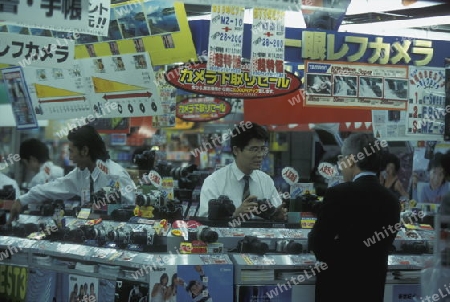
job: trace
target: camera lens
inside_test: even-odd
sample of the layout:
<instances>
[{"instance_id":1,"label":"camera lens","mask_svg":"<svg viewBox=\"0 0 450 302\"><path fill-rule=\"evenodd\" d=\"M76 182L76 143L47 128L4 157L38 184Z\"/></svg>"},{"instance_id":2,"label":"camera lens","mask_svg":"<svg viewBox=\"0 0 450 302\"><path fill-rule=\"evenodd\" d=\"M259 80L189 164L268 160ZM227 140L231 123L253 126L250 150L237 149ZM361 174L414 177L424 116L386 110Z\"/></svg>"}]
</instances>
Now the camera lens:
<instances>
[{"instance_id":1,"label":"camera lens","mask_svg":"<svg viewBox=\"0 0 450 302\"><path fill-rule=\"evenodd\" d=\"M302 252L303 248L302 244L299 243L294 241L289 241L291 242L287 243L285 252L289 254L299 254Z\"/></svg>"},{"instance_id":2,"label":"camera lens","mask_svg":"<svg viewBox=\"0 0 450 302\"><path fill-rule=\"evenodd\" d=\"M251 243L251 253L262 254L268 253L269 247L266 243L259 241L255 241Z\"/></svg>"},{"instance_id":3,"label":"camera lens","mask_svg":"<svg viewBox=\"0 0 450 302\"><path fill-rule=\"evenodd\" d=\"M217 241L218 239L218 233L209 228L203 228L198 235L198 239L206 243L212 243Z\"/></svg>"}]
</instances>

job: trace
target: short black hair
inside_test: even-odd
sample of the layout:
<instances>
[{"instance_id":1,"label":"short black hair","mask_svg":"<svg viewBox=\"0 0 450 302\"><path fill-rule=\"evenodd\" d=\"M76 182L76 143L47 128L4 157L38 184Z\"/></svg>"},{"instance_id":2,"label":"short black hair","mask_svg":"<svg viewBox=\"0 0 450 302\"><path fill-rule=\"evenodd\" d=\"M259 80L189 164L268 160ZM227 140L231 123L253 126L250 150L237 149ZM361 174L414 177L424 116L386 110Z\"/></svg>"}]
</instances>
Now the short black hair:
<instances>
[{"instance_id":1,"label":"short black hair","mask_svg":"<svg viewBox=\"0 0 450 302\"><path fill-rule=\"evenodd\" d=\"M450 150L449 150L442 156L441 161L441 166L442 166L444 170L446 175L450 175Z\"/></svg>"},{"instance_id":2,"label":"short black hair","mask_svg":"<svg viewBox=\"0 0 450 302\"><path fill-rule=\"evenodd\" d=\"M186 287L186 291L189 292L190 292L191 288L196 284L199 282L195 280L191 280Z\"/></svg>"},{"instance_id":3,"label":"short black hair","mask_svg":"<svg viewBox=\"0 0 450 302\"><path fill-rule=\"evenodd\" d=\"M247 146L251 139L263 140L264 142L268 142L269 138L268 132L265 128L261 126L256 123L250 122L242 122L235 126L232 131L230 142L230 146L232 150L234 146L238 147L241 151ZM247 125L251 125L248 128Z\"/></svg>"},{"instance_id":4,"label":"short black hair","mask_svg":"<svg viewBox=\"0 0 450 302\"><path fill-rule=\"evenodd\" d=\"M382 168L384 169L390 163L394 164L395 168L395 170L397 173L400 169L400 160L395 154L389 153L387 153L382 155Z\"/></svg>"},{"instance_id":5,"label":"short black hair","mask_svg":"<svg viewBox=\"0 0 450 302\"><path fill-rule=\"evenodd\" d=\"M21 159L25 159L29 160L31 156L35 157L41 165L42 164L46 162L50 159L49 154L49 150L46 144L35 138L31 138L26 140L21 143L20 148L19 154Z\"/></svg>"},{"instance_id":6,"label":"short black hair","mask_svg":"<svg viewBox=\"0 0 450 302\"><path fill-rule=\"evenodd\" d=\"M106 150L106 146L103 140L98 133L95 128L89 125L85 125L70 130L68 136L68 140L73 143L74 146L81 150L84 146L88 147L90 156L93 161L95 161L99 159L104 161L110 158L108 151Z\"/></svg>"},{"instance_id":7,"label":"short black hair","mask_svg":"<svg viewBox=\"0 0 450 302\"><path fill-rule=\"evenodd\" d=\"M443 168L446 175L448 175L447 170L444 165L447 159L446 160L446 156L440 152L438 152L434 154L433 158L429 160L428 169L428 171L430 171L434 168L438 168L441 167Z\"/></svg>"}]
</instances>

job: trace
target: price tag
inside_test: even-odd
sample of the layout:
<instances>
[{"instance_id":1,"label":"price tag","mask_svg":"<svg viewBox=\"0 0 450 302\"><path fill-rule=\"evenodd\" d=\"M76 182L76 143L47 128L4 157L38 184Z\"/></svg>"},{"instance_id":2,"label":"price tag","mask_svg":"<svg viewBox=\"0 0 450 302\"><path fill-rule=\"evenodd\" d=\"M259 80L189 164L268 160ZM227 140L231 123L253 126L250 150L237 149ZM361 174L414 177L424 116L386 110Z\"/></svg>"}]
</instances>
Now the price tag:
<instances>
[{"instance_id":1,"label":"price tag","mask_svg":"<svg viewBox=\"0 0 450 302\"><path fill-rule=\"evenodd\" d=\"M81 208L80 212L78 214L77 218L82 219L88 219L89 216L91 212L91 209L89 208Z\"/></svg>"},{"instance_id":2,"label":"price tag","mask_svg":"<svg viewBox=\"0 0 450 302\"><path fill-rule=\"evenodd\" d=\"M323 162L325 163L320 163L318 169L319 174L325 178L326 179L330 179L338 175L338 173L335 165L332 165L334 164Z\"/></svg>"},{"instance_id":3,"label":"price tag","mask_svg":"<svg viewBox=\"0 0 450 302\"><path fill-rule=\"evenodd\" d=\"M159 173L153 170L151 171L150 171L148 175L147 174L148 179L151 183L153 185L158 188L162 186L162 178L159 174Z\"/></svg>"},{"instance_id":4,"label":"price tag","mask_svg":"<svg viewBox=\"0 0 450 302\"><path fill-rule=\"evenodd\" d=\"M298 182L299 178L298 173L294 168L290 167L284 167L282 171L282 176L285 181L289 184L292 185Z\"/></svg>"},{"instance_id":5,"label":"price tag","mask_svg":"<svg viewBox=\"0 0 450 302\"><path fill-rule=\"evenodd\" d=\"M393 285L393 294L392 301L395 302L400 302L417 301L417 300L421 295L421 291L420 284L395 284L397 285Z\"/></svg>"}]
</instances>

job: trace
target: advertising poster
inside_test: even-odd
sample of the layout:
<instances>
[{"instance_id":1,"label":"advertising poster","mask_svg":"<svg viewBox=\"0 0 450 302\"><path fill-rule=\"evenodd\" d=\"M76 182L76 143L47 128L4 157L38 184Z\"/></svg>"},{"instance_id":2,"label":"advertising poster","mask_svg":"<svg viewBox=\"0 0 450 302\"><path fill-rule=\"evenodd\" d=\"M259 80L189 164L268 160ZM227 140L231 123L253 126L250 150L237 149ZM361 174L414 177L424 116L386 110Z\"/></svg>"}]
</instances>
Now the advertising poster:
<instances>
[{"instance_id":1,"label":"advertising poster","mask_svg":"<svg viewBox=\"0 0 450 302\"><path fill-rule=\"evenodd\" d=\"M284 25L285 11L271 9L253 8L253 15L252 36L251 51L251 74L255 76L263 76L280 78L284 77L284 53L285 27Z\"/></svg>"},{"instance_id":2,"label":"advertising poster","mask_svg":"<svg viewBox=\"0 0 450 302\"><path fill-rule=\"evenodd\" d=\"M386 109L405 110L408 99L408 71L407 66L387 66L351 63L345 62L332 62L306 61L305 68L306 73L305 78L305 91L306 95L305 106L321 106L345 108L372 109Z\"/></svg>"},{"instance_id":3,"label":"advertising poster","mask_svg":"<svg viewBox=\"0 0 450 302\"><path fill-rule=\"evenodd\" d=\"M0 265L0 277L2 281L0 288L0 295L1 301L12 302L24 302L30 300L26 300L28 275L28 269L25 267L21 267L6 265Z\"/></svg>"},{"instance_id":4,"label":"advertising poster","mask_svg":"<svg viewBox=\"0 0 450 302\"><path fill-rule=\"evenodd\" d=\"M81 33L103 36L107 34L110 12L109 14L110 4L110 0L80 1L62 1L35 0L33 1L8 1L2 4L2 20L8 23L12 23L20 25L53 30L70 32L75 30Z\"/></svg>"},{"instance_id":5,"label":"advertising poster","mask_svg":"<svg viewBox=\"0 0 450 302\"><path fill-rule=\"evenodd\" d=\"M390 140L396 140L411 139L406 136L407 115L407 111L389 110L372 110L372 125L373 131L375 138L379 139Z\"/></svg>"},{"instance_id":6,"label":"advertising poster","mask_svg":"<svg viewBox=\"0 0 450 302\"><path fill-rule=\"evenodd\" d=\"M415 136L425 135L429 138L426 140L441 140L444 134L445 126L444 118L447 113L445 106L445 70L441 68L423 67L409 66L409 99L407 113L407 120L406 135Z\"/></svg>"},{"instance_id":7,"label":"advertising poster","mask_svg":"<svg viewBox=\"0 0 450 302\"><path fill-rule=\"evenodd\" d=\"M85 73L85 78L90 78L90 82L87 88L87 94L91 103L91 108L92 112L98 112L103 118L122 117L132 117L162 115L163 111L160 101L159 91L155 83L156 81L150 58L147 52L136 54L130 54L108 57L102 57L79 60Z\"/></svg>"},{"instance_id":8,"label":"advertising poster","mask_svg":"<svg viewBox=\"0 0 450 302\"><path fill-rule=\"evenodd\" d=\"M99 301L99 295L98 297L99 287L99 283L97 278L93 278L89 277L74 275L69 275L69 297L67 297L69 302L85 302L83 301L94 302Z\"/></svg>"},{"instance_id":9,"label":"advertising poster","mask_svg":"<svg viewBox=\"0 0 450 302\"><path fill-rule=\"evenodd\" d=\"M244 23L244 7L238 6L212 5L211 12L211 22L209 36L209 45L207 69L209 70L223 72L240 73L241 67Z\"/></svg>"},{"instance_id":10,"label":"advertising poster","mask_svg":"<svg viewBox=\"0 0 450 302\"><path fill-rule=\"evenodd\" d=\"M36 116L34 112L22 69L19 67L14 67L1 70L4 82L7 87L8 98L12 106L12 112L14 116L16 122L16 126L18 130L37 128L38 126Z\"/></svg>"},{"instance_id":11,"label":"advertising poster","mask_svg":"<svg viewBox=\"0 0 450 302\"><path fill-rule=\"evenodd\" d=\"M178 280L177 281L178 285L176 298L175 302L192 302L196 301L211 302L226 302L233 301L233 270L231 264L216 264L214 265L207 265L203 266L199 265L188 265L178 266L177 276Z\"/></svg>"},{"instance_id":12,"label":"advertising poster","mask_svg":"<svg viewBox=\"0 0 450 302\"><path fill-rule=\"evenodd\" d=\"M49 67L70 68L74 61L75 53L74 46L75 44L73 40L65 39L57 39L49 37L41 37L28 35L8 33L0 33L0 41L2 41L0 53L0 63L15 65L19 65L22 67L34 66Z\"/></svg>"},{"instance_id":13,"label":"advertising poster","mask_svg":"<svg viewBox=\"0 0 450 302\"><path fill-rule=\"evenodd\" d=\"M86 94L87 88L82 68L79 63L72 65L70 69L56 68L41 68L29 67L24 69L24 75L27 82L33 108L38 120L55 119L79 118L83 117L87 118L89 114L93 114L93 112L89 97Z\"/></svg>"},{"instance_id":14,"label":"advertising poster","mask_svg":"<svg viewBox=\"0 0 450 302\"><path fill-rule=\"evenodd\" d=\"M166 70L164 66L159 66L154 68L158 89L159 87L160 98L163 114L152 118L152 126L156 128L161 127L171 127L175 126L176 104L176 91L177 89L173 86L167 83L164 76Z\"/></svg>"},{"instance_id":15,"label":"advertising poster","mask_svg":"<svg viewBox=\"0 0 450 302\"><path fill-rule=\"evenodd\" d=\"M150 285L149 290L150 302L167 301L179 301L176 299L177 295L177 291L180 290L179 285L182 284L177 274L176 270L176 266L167 266L159 270L155 270L150 273Z\"/></svg>"},{"instance_id":16,"label":"advertising poster","mask_svg":"<svg viewBox=\"0 0 450 302\"><path fill-rule=\"evenodd\" d=\"M148 284L141 283L124 279L118 279L116 282L115 295L114 302L127 302L125 301L134 302L151 302L150 297L149 289ZM160 301L166 301L164 300L157 300Z\"/></svg>"}]
</instances>

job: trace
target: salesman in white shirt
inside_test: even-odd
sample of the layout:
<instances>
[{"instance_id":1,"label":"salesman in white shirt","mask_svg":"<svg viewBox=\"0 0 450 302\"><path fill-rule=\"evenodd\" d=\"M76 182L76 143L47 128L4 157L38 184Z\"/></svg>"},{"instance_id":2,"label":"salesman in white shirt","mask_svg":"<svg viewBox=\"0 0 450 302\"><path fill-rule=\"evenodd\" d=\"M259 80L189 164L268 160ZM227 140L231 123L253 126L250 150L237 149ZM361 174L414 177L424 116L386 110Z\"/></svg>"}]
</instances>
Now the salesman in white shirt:
<instances>
[{"instance_id":1,"label":"salesman in white shirt","mask_svg":"<svg viewBox=\"0 0 450 302\"><path fill-rule=\"evenodd\" d=\"M263 159L268 154L268 148L265 144L268 142L269 136L265 128L255 123L250 123L251 127L242 127L242 123L233 129L231 136L230 144L235 161L232 163L216 171L211 175L206 178L201 189L200 202L200 206L198 216L203 217L208 217L208 202L212 199L216 199L221 195L227 195L233 202L236 208L233 217L236 217L242 214L254 212L257 205L254 201L257 199L269 199L273 206L277 207L277 217L284 219L285 211L281 209L281 199L270 176L259 170ZM246 186L246 178L248 178L248 186Z\"/></svg>"},{"instance_id":2,"label":"salesman in white shirt","mask_svg":"<svg viewBox=\"0 0 450 302\"><path fill-rule=\"evenodd\" d=\"M13 203L11 210L11 219L16 219L23 206L31 202L38 203L48 199L69 199L76 195L84 196L86 192L89 196L105 187L115 187L121 192L122 200L122 204L135 204L135 185L126 170L110 159L104 142L95 129L92 126L87 125L70 130L68 135L69 145L69 153L70 159L78 166L65 176L54 181L32 188L27 194L23 195Z\"/></svg>"},{"instance_id":3,"label":"salesman in white shirt","mask_svg":"<svg viewBox=\"0 0 450 302\"><path fill-rule=\"evenodd\" d=\"M37 185L47 183L64 176L64 171L61 167L57 166L50 160L49 151L48 147L42 142L35 138L31 138L26 140L21 143L19 152L21 160L25 165L27 169L35 173L29 184L29 189Z\"/></svg>"}]
</instances>

